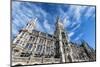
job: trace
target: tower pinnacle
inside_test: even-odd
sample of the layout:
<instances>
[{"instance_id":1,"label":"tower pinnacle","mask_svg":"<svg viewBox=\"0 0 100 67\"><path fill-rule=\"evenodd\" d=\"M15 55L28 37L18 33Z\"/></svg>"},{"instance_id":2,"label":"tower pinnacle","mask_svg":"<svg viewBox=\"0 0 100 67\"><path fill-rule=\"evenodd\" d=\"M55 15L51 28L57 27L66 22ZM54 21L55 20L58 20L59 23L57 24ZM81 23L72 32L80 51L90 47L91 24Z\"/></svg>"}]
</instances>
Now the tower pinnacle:
<instances>
[{"instance_id":1,"label":"tower pinnacle","mask_svg":"<svg viewBox=\"0 0 100 67\"><path fill-rule=\"evenodd\" d=\"M37 18L34 19L30 20L27 25L26 28L26 30L30 31L31 33L33 29L34 30L36 27L35 22L36 24Z\"/></svg>"}]
</instances>

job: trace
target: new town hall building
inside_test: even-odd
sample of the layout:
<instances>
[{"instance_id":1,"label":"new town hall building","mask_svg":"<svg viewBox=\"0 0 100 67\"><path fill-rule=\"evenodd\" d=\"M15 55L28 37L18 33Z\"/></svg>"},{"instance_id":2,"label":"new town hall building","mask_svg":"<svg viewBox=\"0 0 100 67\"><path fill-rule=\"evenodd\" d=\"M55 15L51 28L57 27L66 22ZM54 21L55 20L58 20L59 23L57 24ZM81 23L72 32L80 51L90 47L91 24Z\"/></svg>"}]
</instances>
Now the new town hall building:
<instances>
[{"instance_id":1,"label":"new town hall building","mask_svg":"<svg viewBox=\"0 0 100 67\"><path fill-rule=\"evenodd\" d=\"M61 22L60 18L57 18L56 20L55 29L56 27L54 34L55 35L50 35L50 34L39 31L38 31L34 28L36 28L35 22L36 24L36 20L32 20L26 25L27 26L23 28L12 42L11 49L12 47L12 60L11 58L12 62L12 65L26 65L43 64L47 64L58 63L62 63L79 62L90 61L94 61L96 60L95 51L94 49L90 48L88 44L84 41L83 41L81 45L78 46L78 45L74 43L69 41L68 39L68 35L64 29L62 21Z\"/></svg>"}]
</instances>

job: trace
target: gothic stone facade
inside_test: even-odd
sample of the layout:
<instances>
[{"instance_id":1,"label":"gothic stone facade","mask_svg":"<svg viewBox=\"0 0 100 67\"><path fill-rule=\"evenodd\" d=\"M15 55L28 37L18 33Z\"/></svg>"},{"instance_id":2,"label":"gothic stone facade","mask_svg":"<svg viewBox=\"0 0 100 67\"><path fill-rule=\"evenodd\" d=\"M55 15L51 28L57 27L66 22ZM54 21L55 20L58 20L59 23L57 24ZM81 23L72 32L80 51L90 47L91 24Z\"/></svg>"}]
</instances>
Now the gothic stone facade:
<instances>
[{"instance_id":1,"label":"gothic stone facade","mask_svg":"<svg viewBox=\"0 0 100 67\"><path fill-rule=\"evenodd\" d=\"M96 60L95 55L95 51L91 48L90 48L86 42L83 42L80 46L76 44L69 41L68 39L68 35L64 29L63 24L59 18L56 19L55 30L54 35L50 35L50 34L38 31L35 29L36 27L35 28L36 24L35 26L36 21L35 19L30 21L19 33L13 41L12 44L12 65L28 65L41 64L62 63L79 62L90 61L94 61Z\"/></svg>"}]
</instances>

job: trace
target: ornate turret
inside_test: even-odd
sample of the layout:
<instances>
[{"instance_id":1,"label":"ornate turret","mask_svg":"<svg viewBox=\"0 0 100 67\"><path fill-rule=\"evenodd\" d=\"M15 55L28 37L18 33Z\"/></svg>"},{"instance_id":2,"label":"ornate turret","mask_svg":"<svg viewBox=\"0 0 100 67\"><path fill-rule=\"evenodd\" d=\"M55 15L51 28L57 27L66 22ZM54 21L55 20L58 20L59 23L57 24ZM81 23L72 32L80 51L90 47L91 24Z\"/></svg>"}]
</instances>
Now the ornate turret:
<instances>
[{"instance_id":1,"label":"ornate turret","mask_svg":"<svg viewBox=\"0 0 100 67\"><path fill-rule=\"evenodd\" d=\"M35 24L37 20L37 17L36 19L32 19L31 22L30 20L25 29L25 30L29 30L27 31L32 32L32 29L33 31L36 27L35 28L36 24Z\"/></svg>"}]
</instances>

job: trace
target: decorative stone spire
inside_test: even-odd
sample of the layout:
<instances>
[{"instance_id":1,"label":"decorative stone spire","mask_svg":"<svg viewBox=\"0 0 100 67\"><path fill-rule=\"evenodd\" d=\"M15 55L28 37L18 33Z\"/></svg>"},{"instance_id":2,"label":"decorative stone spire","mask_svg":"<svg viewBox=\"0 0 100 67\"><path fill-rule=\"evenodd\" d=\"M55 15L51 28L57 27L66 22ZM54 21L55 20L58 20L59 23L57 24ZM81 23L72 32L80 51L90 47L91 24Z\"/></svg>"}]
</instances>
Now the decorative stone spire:
<instances>
[{"instance_id":1,"label":"decorative stone spire","mask_svg":"<svg viewBox=\"0 0 100 67\"><path fill-rule=\"evenodd\" d=\"M34 18L36 19L31 19L33 20L29 21L25 29L29 31L29 32L33 32L31 31L33 30L36 28L36 24L35 23L37 22L37 18Z\"/></svg>"},{"instance_id":2,"label":"decorative stone spire","mask_svg":"<svg viewBox=\"0 0 100 67\"><path fill-rule=\"evenodd\" d=\"M62 21L61 21L60 17L57 16L56 27L56 29L64 30L64 26Z\"/></svg>"}]
</instances>

